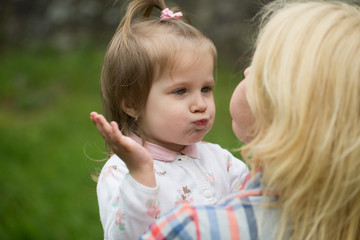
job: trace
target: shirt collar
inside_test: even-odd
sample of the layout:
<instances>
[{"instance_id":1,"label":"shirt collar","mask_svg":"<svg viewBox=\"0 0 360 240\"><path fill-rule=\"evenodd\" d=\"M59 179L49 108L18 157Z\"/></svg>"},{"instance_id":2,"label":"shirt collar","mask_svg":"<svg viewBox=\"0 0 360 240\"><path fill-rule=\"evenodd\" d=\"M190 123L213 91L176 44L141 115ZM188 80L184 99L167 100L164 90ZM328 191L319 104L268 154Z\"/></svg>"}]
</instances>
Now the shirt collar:
<instances>
[{"instance_id":1,"label":"shirt collar","mask_svg":"<svg viewBox=\"0 0 360 240\"><path fill-rule=\"evenodd\" d=\"M165 148L153 143L147 142L146 141L144 146L148 151L152 157L154 159L162 161L170 162L176 160L177 156L180 155L186 155L192 158L197 159L199 158L198 153L198 151L196 143L194 144L189 145L185 146L185 148L179 152L176 152ZM129 137L133 139L135 141L140 144L142 144L142 142L141 138L134 134L131 134Z\"/></svg>"}]
</instances>

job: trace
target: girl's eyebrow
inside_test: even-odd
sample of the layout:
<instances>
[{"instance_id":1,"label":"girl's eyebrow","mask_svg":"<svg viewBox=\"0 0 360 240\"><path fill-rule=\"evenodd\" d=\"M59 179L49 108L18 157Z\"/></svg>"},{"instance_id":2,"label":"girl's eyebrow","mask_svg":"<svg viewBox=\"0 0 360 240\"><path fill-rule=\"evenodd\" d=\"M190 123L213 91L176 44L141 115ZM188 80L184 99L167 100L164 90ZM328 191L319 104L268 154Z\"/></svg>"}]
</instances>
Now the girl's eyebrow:
<instances>
[{"instance_id":1,"label":"girl's eyebrow","mask_svg":"<svg viewBox=\"0 0 360 240\"><path fill-rule=\"evenodd\" d=\"M213 77L207 81L209 84L215 84L215 79Z\"/></svg>"},{"instance_id":2,"label":"girl's eyebrow","mask_svg":"<svg viewBox=\"0 0 360 240\"><path fill-rule=\"evenodd\" d=\"M187 85L192 83L190 80L190 82L186 80L182 80L174 81L172 79L168 81L170 83L166 84L169 88L178 86ZM209 78L204 80L204 85L210 84L208 85L214 85L215 83L215 81L213 77Z\"/></svg>"},{"instance_id":3,"label":"girl's eyebrow","mask_svg":"<svg viewBox=\"0 0 360 240\"><path fill-rule=\"evenodd\" d=\"M164 89L167 91L172 91L172 90L177 88L186 87L192 83L190 80L190 82L186 80L180 80L174 81L173 79L169 79L164 85ZM203 80L203 85L209 85L213 86L215 85L215 81L213 77Z\"/></svg>"},{"instance_id":4,"label":"girl's eyebrow","mask_svg":"<svg viewBox=\"0 0 360 240\"><path fill-rule=\"evenodd\" d=\"M211 78L210 80L210 78L204 82L204 85L212 85L212 86L216 84L214 83L216 83L214 78Z\"/></svg>"}]
</instances>

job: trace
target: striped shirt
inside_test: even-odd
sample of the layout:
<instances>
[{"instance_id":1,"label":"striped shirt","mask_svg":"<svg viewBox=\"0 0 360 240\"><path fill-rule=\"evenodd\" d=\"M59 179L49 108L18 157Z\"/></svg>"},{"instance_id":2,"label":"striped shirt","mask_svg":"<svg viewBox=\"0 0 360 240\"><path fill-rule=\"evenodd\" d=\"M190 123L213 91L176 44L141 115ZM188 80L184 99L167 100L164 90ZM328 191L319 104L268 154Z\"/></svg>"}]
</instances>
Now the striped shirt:
<instances>
[{"instance_id":1,"label":"striped shirt","mask_svg":"<svg viewBox=\"0 0 360 240\"><path fill-rule=\"evenodd\" d=\"M276 197L267 197L262 195L260 184L261 173L257 173L255 177L247 181L244 189L230 195L214 206L191 206L186 204L175 207L174 209L151 224L148 230L140 239L202 239L206 240L211 239L276 239L276 225L278 213L277 209L260 207L259 203L276 201Z\"/></svg>"}]
</instances>

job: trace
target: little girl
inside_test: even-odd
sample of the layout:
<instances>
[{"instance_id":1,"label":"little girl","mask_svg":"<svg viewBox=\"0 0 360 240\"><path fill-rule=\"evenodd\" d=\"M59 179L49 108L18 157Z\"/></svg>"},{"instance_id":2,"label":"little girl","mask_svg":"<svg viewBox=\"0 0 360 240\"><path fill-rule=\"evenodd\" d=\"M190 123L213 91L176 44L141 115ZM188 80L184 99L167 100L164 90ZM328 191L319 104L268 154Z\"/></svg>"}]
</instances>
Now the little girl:
<instances>
[{"instance_id":1,"label":"little girl","mask_svg":"<svg viewBox=\"0 0 360 240\"><path fill-rule=\"evenodd\" d=\"M213 126L215 115L215 107L212 90L215 84L213 74L217 59L217 54L214 44L199 31L184 20L181 12L173 12L167 8L163 0L133 0L128 6L127 11L108 47L102 68L101 87L104 114L111 124L101 115L93 112L91 118L106 142L115 154L111 156L101 171L98 181L97 190L101 219L104 230L105 239L136 239L144 232L150 223L174 206L181 203L198 204L213 204L226 195L240 187L248 171L247 166L218 145L201 142L204 136ZM161 17L150 17L153 7L161 10Z\"/></svg>"},{"instance_id":2,"label":"little girl","mask_svg":"<svg viewBox=\"0 0 360 240\"><path fill-rule=\"evenodd\" d=\"M244 189L231 194L214 206L191 206L183 204L154 222L151 226L148 233L139 239L187 239L298 240L360 240L360 234L360 56L360 4L349 4L344 1L294 0L275 0L264 7L261 13L261 26L250 68L245 73L245 78L236 88L230 101L230 112L233 119L233 130L237 137L249 143L242 150L242 155L252 167L253 176L244 185Z\"/></svg>"}]
</instances>

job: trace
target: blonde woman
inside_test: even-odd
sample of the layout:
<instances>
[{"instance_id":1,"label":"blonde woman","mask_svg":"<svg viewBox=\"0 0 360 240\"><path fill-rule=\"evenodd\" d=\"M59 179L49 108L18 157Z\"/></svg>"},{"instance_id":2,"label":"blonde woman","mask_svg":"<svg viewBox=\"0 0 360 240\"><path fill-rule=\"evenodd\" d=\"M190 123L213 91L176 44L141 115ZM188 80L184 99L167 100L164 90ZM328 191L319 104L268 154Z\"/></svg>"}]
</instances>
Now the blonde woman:
<instances>
[{"instance_id":1,"label":"blonde woman","mask_svg":"<svg viewBox=\"0 0 360 240\"><path fill-rule=\"evenodd\" d=\"M244 79L234 91L229 108L233 118L233 130L238 137L249 144L242 149L243 155L251 165L253 177L248 180L243 190L232 194L216 206L207 206L191 207L187 205L179 206L167 215L156 221L141 239L282 239L347 240L360 239L360 7L338 1L275 1L264 8L262 21L263 25L259 34L251 68L246 70Z\"/></svg>"}]
</instances>

